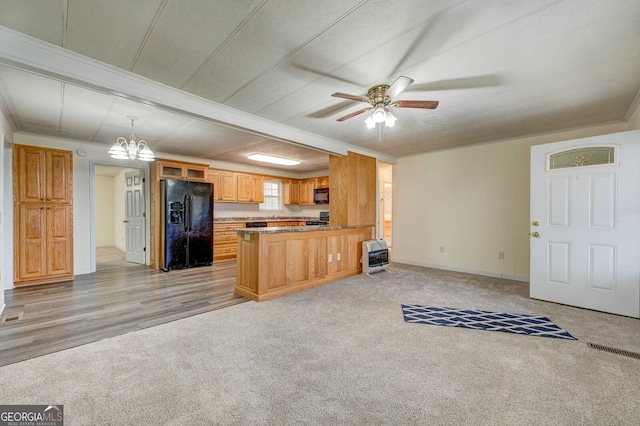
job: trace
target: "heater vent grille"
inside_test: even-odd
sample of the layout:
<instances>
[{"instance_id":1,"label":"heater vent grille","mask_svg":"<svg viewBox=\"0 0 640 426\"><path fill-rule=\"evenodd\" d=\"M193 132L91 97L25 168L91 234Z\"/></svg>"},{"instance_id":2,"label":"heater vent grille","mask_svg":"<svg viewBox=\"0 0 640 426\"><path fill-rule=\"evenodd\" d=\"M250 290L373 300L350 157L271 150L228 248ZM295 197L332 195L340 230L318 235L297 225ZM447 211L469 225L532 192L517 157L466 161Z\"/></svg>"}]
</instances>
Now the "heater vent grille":
<instances>
[{"instance_id":1,"label":"heater vent grille","mask_svg":"<svg viewBox=\"0 0 640 426\"><path fill-rule=\"evenodd\" d=\"M23 312L19 312L19 313L10 314L6 314L1 317L0 318L0 323L7 323L21 320L23 316Z\"/></svg>"},{"instance_id":2,"label":"heater vent grille","mask_svg":"<svg viewBox=\"0 0 640 426\"><path fill-rule=\"evenodd\" d=\"M589 342L586 343L591 348L616 354L621 355L632 358L640 359L640 353L633 352L621 349L606 346Z\"/></svg>"}]
</instances>

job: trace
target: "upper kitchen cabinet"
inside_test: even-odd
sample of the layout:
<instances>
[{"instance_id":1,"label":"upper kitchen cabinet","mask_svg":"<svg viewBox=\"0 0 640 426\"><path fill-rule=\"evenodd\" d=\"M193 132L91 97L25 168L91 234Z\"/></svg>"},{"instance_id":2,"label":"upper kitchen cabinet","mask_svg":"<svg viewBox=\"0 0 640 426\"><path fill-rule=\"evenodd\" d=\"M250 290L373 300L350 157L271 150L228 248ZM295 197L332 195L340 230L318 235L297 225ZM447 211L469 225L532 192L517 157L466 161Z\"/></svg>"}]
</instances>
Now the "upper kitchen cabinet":
<instances>
[{"instance_id":1,"label":"upper kitchen cabinet","mask_svg":"<svg viewBox=\"0 0 640 426\"><path fill-rule=\"evenodd\" d=\"M72 153L68 151L56 150L30 146L15 145L16 154L16 167L18 174L16 181L17 185L18 203L42 202L68 204L72 202Z\"/></svg>"},{"instance_id":2,"label":"upper kitchen cabinet","mask_svg":"<svg viewBox=\"0 0 640 426\"><path fill-rule=\"evenodd\" d=\"M329 177L327 176L322 176L324 177L320 177L316 178L315 188L329 188Z\"/></svg>"},{"instance_id":3,"label":"upper kitchen cabinet","mask_svg":"<svg viewBox=\"0 0 640 426\"><path fill-rule=\"evenodd\" d=\"M237 193L238 181L237 174L233 172L220 171L216 170L209 170L207 173L207 182L212 183L214 187L213 190L214 201L223 202L237 202Z\"/></svg>"},{"instance_id":4,"label":"upper kitchen cabinet","mask_svg":"<svg viewBox=\"0 0 640 426\"><path fill-rule=\"evenodd\" d=\"M299 180L295 179L286 179L283 183L283 204L288 205L293 205L300 204L300 184Z\"/></svg>"},{"instance_id":5,"label":"upper kitchen cabinet","mask_svg":"<svg viewBox=\"0 0 640 426\"><path fill-rule=\"evenodd\" d=\"M315 204L314 199L314 192L316 185L316 181L315 177L310 179L305 179L300 181L300 191L299 204L304 205L311 205Z\"/></svg>"},{"instance_id":6,"label":"upper kitchen cabinet","mask_svg":"<svg viewBox=\"0 0 640 426\"><path fill-rule=\"evenodd\" d=\"M258 175L241 174L237 174L237 185L238 189L237 194L237 202L261 203L264 201L263 177Z\"/></svg>"},{"instance_id":7,"label":"upper kitchen cabinet","mask_svg":"<svg viewBox=\"0 0 640 426\"><path fill-rule=\"evenodd\" d=\"M192 181L207 182L207 172L208 166L202 164L172 161L160 159L157 159L154 166L156 167L158 176L161 179L182 179Z\"/></svg>"}]
</instances>

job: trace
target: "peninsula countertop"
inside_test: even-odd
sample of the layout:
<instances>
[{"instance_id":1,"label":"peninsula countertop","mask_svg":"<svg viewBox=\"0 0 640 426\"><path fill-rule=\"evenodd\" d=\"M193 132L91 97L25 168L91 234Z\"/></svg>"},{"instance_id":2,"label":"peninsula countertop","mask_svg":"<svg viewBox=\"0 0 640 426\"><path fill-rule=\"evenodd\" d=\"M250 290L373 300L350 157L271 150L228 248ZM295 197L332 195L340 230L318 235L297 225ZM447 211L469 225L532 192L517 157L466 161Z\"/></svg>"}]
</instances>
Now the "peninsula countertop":
<instances>
[{"instance_id":1,"label":"peninsula countertop","mask_svg":"<svg viewBox=\"0 0 640 426\"><path fill-rule=\"evenodd\" d=\"M373 238L375 228L371 226L346 226L308 225L308 226L236 228L237 248L236 280L235 293L256 301L263 301L338 280L361 273L362 242Z\"/></svg>"}]
</instances>

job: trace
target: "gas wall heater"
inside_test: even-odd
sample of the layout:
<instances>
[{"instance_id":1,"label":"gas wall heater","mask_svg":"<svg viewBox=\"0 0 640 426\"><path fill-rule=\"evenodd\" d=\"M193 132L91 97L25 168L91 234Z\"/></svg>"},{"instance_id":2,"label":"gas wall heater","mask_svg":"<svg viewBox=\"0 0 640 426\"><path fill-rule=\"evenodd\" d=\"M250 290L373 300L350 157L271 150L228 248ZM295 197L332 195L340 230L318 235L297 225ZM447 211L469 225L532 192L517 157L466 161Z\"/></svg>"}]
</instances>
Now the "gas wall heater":
<instances>
[{"instance_id":1,"label":"gas wall heater","mask_svg":"<svg viewBox=\"0 0 640 426\"><path fill-rule=\"evenodd\" d=\"M369 274L386 270L389 264L388 247L386 241L382 238L377 240L371 240L363 241L362 246L362 263L363 273Z\"/></svg>"}]
</instances>

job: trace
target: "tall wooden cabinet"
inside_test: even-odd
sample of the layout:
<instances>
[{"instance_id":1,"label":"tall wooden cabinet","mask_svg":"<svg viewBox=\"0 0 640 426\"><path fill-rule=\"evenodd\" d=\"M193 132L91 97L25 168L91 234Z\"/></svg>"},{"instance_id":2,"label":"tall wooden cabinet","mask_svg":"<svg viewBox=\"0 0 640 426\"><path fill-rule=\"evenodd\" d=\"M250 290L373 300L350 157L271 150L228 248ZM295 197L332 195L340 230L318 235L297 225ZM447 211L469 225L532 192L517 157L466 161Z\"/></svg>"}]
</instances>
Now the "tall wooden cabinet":
<instances>
[{"instance_id":1,"label":"tall wooden cabinet","mask_svg":"<svg viewBox=\"0 0 640 426\"><path fill-rule=\"evenodd\" d=\"M14 285L19 286L41 284L73 280L73 179L72 152L22 145L13 145L14 237Z\"/></svg>"}]
</instances>

